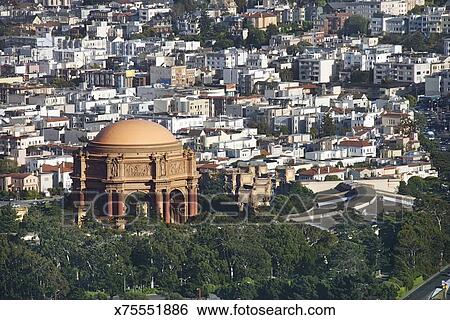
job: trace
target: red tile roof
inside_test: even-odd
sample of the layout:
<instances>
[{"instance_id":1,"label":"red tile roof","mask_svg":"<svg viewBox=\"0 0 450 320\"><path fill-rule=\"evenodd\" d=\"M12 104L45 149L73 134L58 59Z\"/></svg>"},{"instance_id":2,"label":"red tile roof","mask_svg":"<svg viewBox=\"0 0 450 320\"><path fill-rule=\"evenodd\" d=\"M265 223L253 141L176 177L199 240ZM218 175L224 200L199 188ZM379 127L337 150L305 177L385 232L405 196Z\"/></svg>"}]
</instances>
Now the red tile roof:
<instances>
[{"instance_id":1,"label":"red tile roof","mask_svg":"<svg viewBox=\"0 0 450 320\"><path fill-rule=\"evenodd\" d=\"M249 18L255 18L270 17L274 17L278 16L274 13L264 12L256 12L252 13L246 13L242 15Z\"/></svg>"},{"instance_id":2,"label":"red tile roof","mask_svg":"<svg viewBox=\"0 0 450 320\"><path fill-rule=\"evenodd\" d=\"M314 84L305 84L300 86L300 87L304 89L316 89L320 87Z\"/></svg>"},{"instance_id":3,"label":"red tile roof","mask_svg":"<svg viewBox=\"0 0 450 320\"><path fill-rule=\"evenodd\" d=\"M204 164L198 164L197 167L198 170L214 170L218 169L221 165L220 164L212 163L206 163Z\"/></svg>"},{"instance_id":4,"label":"red tile roof","mask_svg":"<svg viewBox=\"0 0 450 320\"><path fill-rule=\"evenodd\" d=\"M2 177L10 177L14 179L23 179L33 174L31 173L6 173L8 174L4 174L0 175Z\"/></svg>"},{"instance_id":5,"label":"red tile roof","mask_svg":"<svg viewBox=\"0 0 450 320\"><path fill-rule=\"evenodd\" d=\"M360 147L358 148L364 147L371 146L373 145L369 142L365 140L345 140L347 141L343 141L338 145L345 147Z\"/></svg>"},{"instance_id":6,"label":"red tile roof","mask_svg":"<svg viewBox=\"0 0 450 320\"><path fill-rule=\"evenodd\" d=\"M68 172L72 172L73 170L73 164L71 163L63 163L63 164L52 166L54 165L50 165L46 164L42 165L41 170L44 173L54 173L58 172L58 168L59 169L61 173Z\"/></svg>"},{"instance_id":7,"label":"red tile roof","mask_svg":"<svg viewBox=\"0 0 450 320\"><path fill-rule=\"evenodd\" d=\"M394 112L385 112L382 114L382 118L383 116L392 117L406 117L410 116L406 113Z\"/></svg>"},{"instance_id":8,"label":"red tile roof","mask_svg":"<svg viewBox=\"0 0 450 320\"><path fill-rule=\"evenodd\" d=\"M69 118L65 117L44 117L44 119L48 122L54 122L65 121L69 121Z\"/></svg>"}]
</instances>

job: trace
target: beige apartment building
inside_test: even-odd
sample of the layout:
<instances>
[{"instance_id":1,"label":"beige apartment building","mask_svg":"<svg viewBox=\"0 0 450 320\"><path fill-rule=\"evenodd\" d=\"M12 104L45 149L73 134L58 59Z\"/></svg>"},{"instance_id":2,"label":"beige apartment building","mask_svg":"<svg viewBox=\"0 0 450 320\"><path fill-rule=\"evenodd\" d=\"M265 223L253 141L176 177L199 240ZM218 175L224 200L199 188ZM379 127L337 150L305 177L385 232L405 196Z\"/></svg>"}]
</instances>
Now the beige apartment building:
<instances>
[{"instance_id":1,"label":"beige apartment building","mask_svg":"<svg viewBox=\"0 0 450 320\"><path fill-rule=\"evenodd\" d=\"M205 99L193 97L180 97L175 99L174 103L174 107L175 111L179 113L193 115L193 116L198 115L203 115L209 117L213 116L211 111L209 99Z\"/></svg>"},{"instance_id":2,"label":"beige apartment building","mask_svg":"<svg viewBox=\"0 0 450 320\"><path fill-rule=\"evenodd\" d=\"M187 69L186 66L168 66L170 67L162 66L150 66L150 84L154 84L158 83L165 84L178 87L191 86L195 84L195 70Z\"/></svg>"},{"instance_id":3,"label":"beige apartment building","mask_svg":"<svg viewBox=\"0 0 450 320\"><path fill-rule=\"evenodd\" d=\"M255 28L265 30L270 24L277 25L277 15L274 13L263 12L259 13L251 13L244 16L252 23Z\"/></svg>"},{"instance_id":4,"label":"beige apartment building","mask_svg":"<svg viewBox=\"0 0 450 320\"><path fill-rule=\"evenodd\" d=\"M12 191L16 192L27 191L39 191L39 178L30 173L12 173L0 175L0 191Z\"/></svg>"}]
</instances>

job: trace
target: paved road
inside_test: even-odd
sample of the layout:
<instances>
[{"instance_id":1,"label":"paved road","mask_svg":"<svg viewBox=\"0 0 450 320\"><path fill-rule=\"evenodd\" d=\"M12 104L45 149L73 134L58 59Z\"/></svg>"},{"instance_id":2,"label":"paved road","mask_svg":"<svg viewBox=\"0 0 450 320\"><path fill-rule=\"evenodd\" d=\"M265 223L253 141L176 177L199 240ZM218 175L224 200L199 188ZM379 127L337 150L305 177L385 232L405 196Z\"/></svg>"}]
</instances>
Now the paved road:
<instances>
[{"instance_id":1,"label":"paved road","mask_svg":"<svg viewBox=\"0 0 450 320\"><path fill-rule=\"evenodd\" d=\"M24 206L31 206L32 204L37 202L38 203L42 201L47 202L51 202L57 200L59 200L63 197L59 196L55 196L55 197L44 198L35 200L22 200L4 201L0 201L0 207L3 206L10 205L8 204L15 206L13 205Z\"/></svg>"},{"instance_id":2,"label":"paved road","mask_svg":"<svg viewBox=\"0 0 450 320\"><path fill-rule=\"evenodd\" d=\"M430 278L420 286L408 294L404 299L407 300L428 300L431 294L436 288L441 286L442 281L447 281L450 277L450 264L444 270L436 274ZM446 298L449 299L449 297Z\"/></svg>"}]
</instances>

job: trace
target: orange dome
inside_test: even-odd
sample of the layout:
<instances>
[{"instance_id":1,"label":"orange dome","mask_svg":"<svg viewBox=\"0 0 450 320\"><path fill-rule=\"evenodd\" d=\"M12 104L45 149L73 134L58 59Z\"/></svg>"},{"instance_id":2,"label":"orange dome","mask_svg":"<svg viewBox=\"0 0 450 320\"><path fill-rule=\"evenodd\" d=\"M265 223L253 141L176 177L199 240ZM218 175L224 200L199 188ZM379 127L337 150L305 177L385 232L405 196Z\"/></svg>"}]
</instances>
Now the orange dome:
<instances>
[{"instance_id":1,"label":"orange dome","mask_svg":"<svg viewBox=\"0 0 450 320\"><path fill-rule=\"evenodd\" d=\"M172 144L177 141L171 132L164 127L157 123L145 120L132 119L134 120L123 120L110 125L102 129L98 134L93 141L96 144L102 145L123 146L140 146L159 145Z\"/></svg>"}]
</instances>

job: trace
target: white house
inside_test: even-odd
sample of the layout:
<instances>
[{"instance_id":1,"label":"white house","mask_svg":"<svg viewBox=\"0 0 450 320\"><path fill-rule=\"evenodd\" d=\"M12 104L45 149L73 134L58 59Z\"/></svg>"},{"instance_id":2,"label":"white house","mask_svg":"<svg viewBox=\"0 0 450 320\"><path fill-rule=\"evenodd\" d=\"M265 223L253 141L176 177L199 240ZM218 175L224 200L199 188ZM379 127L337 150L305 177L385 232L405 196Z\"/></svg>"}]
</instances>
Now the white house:
<instances>
[{"instance_id":1,"label":"white house","mask_svg":"<svg viewBox=\"0 0 450 320\"><path fill-rule=\"evenodd\" d=\"M350 157L357 157L361 156L370 157L375 157L376 155L376 146L371 144L369 141L359 140L344 140L339 143L339 148L346 150L347 150L349 158Z\"/></svg>"}]
</instances>

